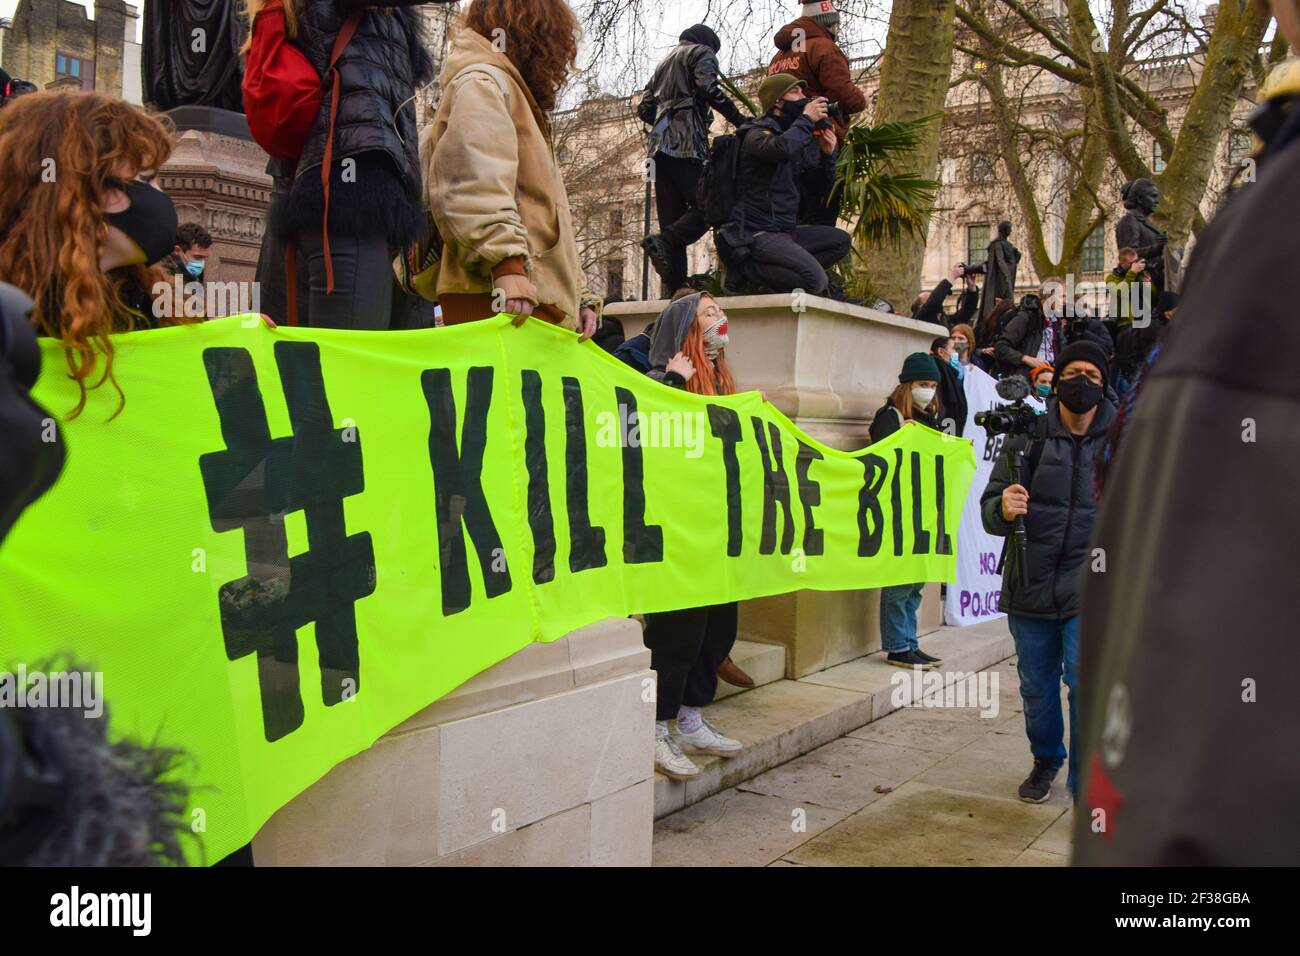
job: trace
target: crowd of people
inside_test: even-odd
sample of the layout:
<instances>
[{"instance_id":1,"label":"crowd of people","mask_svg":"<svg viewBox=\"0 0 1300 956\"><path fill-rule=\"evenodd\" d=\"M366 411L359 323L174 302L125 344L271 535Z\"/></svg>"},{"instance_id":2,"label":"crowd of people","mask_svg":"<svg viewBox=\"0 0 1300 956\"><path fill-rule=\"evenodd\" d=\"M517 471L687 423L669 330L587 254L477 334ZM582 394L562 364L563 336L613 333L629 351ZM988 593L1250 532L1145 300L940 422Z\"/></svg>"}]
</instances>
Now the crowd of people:
<instances>
[{"instance_id":1,"label":"crowd of people","mask_svg":"<svg viewBox=\"0 0 1300 956\"><path fill-rule=\"evenodd\" d=\"M432 323L431 299L449 326L509 312L597 336L602 306L583 277L563 178L552 148L550 114L576 63L579 22L565 0L470 0L458 24L441 75L442 98L430 125L418 130L411 99L432 73L411 2L247 0L252 81L305 68L326 88L292 142L276 141L273 206L257 272L269 321L323 328L382 330ZM974 367L998 378L1022 376L1045 408L1032 432L1013 435L980 497L985 530L1008 539L1023 527L1026 548L1007 548L1001 603L1015 641L1032 767L1018 794L1023 801L1044 802L1062 766L1075 799L1110 781L1117 768L1079 764L1084 731L1095 754L1100 718L1080 724L1078 698L1097 700L1081 658L1081 592L1101 499L1142 393L1173 416L1183 376L1199 374L1205 355L1231 353L1215 315L1262 296L1266 281L1234 303L1245 274L1226 253L1259 220L1289 235L1300 200L1295 191L1300 114L1289 91L1261 128L1263 178L1214 221L1185 271L1152 221L1160 193L1149 179L1128 183L1117 231L1118 259L1106 282L1122 307L1103 318L1066 297L1064 280L1050 277L1014 302L1016 264L1010 223L1001 224L986 268L958 264L936 288L912 302L912 317L948 327L926 352L909 354L869 428L873 443L915 424L962 434L968 416L963 383ZM726 357L731 329L721 301L688 282L688 249L712 229L728 292L751 288L839 295L827 271L849 253L850 236L838 226L834 163L849 120L867 105L836 42L839 18L830 2L816 2L776 35L777 55L757 91L760 114L747 119L719 85L719 36L703 23L689 28L651 77L637 111L647 127L660 227L644 246L673 300L650 327L634 337L603 336L600 343L652 379L698 395L732 395L737 384ZM1 74L5 96L0 119L0 278L17 288L0 287L0 421L15 444L0 460L0 536L58 474L62 447L30 441L32 422L46 416L26 395L35 379L33 333L59 341L81 395L75 418L94 388L115 388L113 334L193 321L193 316L159 313L149 291L160 277L202 281L213 238L197 223L182 223L155 179L173 146L166 120L104 93L23 91ZM753 683L729 658L737 634L737 605L727 604L646 615L645 638L657 676L655 766L677 780L700 773L688 752L734 756L743 746L703 716L720 679ZM929 669L941 664L916 639L920 583L882 589L881 642L890 665ZM1293 410L1297 399L1277 341L1288 334L1272 302L1256 318L1278 333L1244 349L1240 387L1272 387ZM1088 593L1095 601L1136 602L1133 584L1117 576ZM1147 417L1124 454L1149 458L1157 436ZM1288 39L1300 46L1300 16L1289 2L1273 0ZM1118 516L1142 508L1130 476L1120 475ZM708 139L714 110L737 127L733 135ZM1134 289L1150 290L1151 314L1133 309ZM1184 335L1179 282L1188 314L1206 320ZM41 176L51 158L59 171L56 186ZM1061 682L1068 690L1068 736L1060 699ZM1266 581L1279 570L1247 562ZM955 313L943 308L960 286Z\"/></svg>"}]
</instances>

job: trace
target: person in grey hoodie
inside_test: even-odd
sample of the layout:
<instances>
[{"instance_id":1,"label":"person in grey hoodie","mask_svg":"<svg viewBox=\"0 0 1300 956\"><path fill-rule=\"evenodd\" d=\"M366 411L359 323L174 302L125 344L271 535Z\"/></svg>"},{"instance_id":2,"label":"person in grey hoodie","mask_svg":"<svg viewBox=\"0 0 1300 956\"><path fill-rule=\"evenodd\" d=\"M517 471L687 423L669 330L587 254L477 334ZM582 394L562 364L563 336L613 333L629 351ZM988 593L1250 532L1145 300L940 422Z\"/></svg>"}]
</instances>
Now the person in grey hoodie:
<instances>
[{"instance_id":1,"label":"person in grey hoodie","mask_svg":"<svg viewBox=\"0 0 1300 956\"><path fill-rule=\"evenodd\" d=\"M657 674L655 767L671 779L685 780L699 775L699 768L682 750L732 757L743 749L740 742L728 737L701 716L700 709L712 701L716 692L719 669L725 665L737 635L737 603L731 602L719 605L647 614L643 640L651 652L651 666ZM693 293L674 300L656 320L650 347L649 377L668 385L701 395L728 395L736 390L725 356L729 330L727 317L716 300L706 293ZM677 719L676 735L669 733L669 720Z\"/></svg>"}]
</instances>

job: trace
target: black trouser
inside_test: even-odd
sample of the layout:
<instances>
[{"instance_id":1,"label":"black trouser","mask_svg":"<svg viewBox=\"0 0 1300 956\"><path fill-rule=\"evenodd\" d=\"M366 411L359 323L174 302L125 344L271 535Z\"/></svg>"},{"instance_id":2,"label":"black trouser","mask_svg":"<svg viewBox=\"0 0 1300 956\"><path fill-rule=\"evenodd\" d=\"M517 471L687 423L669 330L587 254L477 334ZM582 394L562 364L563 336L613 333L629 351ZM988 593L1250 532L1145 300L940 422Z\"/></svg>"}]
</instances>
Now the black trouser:
<instances>
[{"instance_id":1,"label":"black trouser","mask_svg":"<svg viewBox=\"0 0 1300 956\"><path fill-rule=\"evenodd\" d=\"M273 174L271 203L254 276L258 284L260 311L270 317L276 324L283 325L290 323L287 300L286 241L283 236L277 233L275 225L283 216L283 205L287 203L292 180L285 176ZM297 268L297 322L305 326L310 324L308 313L309 284L307 269Z\"/></svg>"},{"instance_id":2,"label":"black trouser","mask_svg":"<svg viewBox=\"0 0 1300 956\"><path fill-rule=\"evenodd\" d=\"M851 238L848 233L834 226L798 226L791 232L766 232L755 235L752 240L751 257L746 266L752 280L775 291L784 292L800 289L811 294L822 295L828 291L829 283L825 268L844 258L851 248Z\"/></svg>"},{"instance_id":3,"label":"black trouser","mask_svg":"<svg viewBox=\"0 0 1300 956\"><path fill-rule=\"evenodd\" d=\"M666 612L647 614L643 641L651 651L651 666L657 676L656 721L674 720L681 706L702 707L713 701L717 686L716 670L730 653L737 636L738 603L732 603Z\"/></svg>"},{"instance_id":4,"label":"black trouser","mask_svg":"<svg viewBox=\"0 0 1300 956\"><path fill-rule=\"evenodd\" d=\"M327 294L327 279L322 235L318 228L301 230L296 238L299 272L307 272L309 288L307 313L312 327L365 330L386 330L392 327L393 296L395 284L392 263L395 254L382 234L362 237L330 235L330 247L334 278L334 291Z\"/></svg>"},{"instance_id":5,"label":"black trouser","mask_svg":"<svg viewBox=\"0 0 1300 956\"><path fill-rule=\"evenodd\" d=\"M687 276L687 249L708 231L707 224L696 204L697 186L705 165L698 161L669 156L659 152L654 155L656 207L661 235L669 248L672 273L662 279L669 292L674 292L683 285Z\"/></svg>"}]
</instances>

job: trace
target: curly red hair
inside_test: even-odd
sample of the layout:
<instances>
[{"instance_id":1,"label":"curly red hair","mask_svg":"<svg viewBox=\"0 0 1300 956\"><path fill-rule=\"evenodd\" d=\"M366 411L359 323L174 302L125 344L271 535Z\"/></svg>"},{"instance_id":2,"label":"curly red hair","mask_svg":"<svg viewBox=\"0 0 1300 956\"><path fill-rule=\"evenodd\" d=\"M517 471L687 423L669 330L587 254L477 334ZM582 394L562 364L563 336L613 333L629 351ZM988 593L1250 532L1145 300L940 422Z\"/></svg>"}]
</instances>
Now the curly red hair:
<instances>
[{"instance_id":1,"label":"curly red hair","mask_svg":"<svg viewBox=\"0 0 1300 956\"><path fill-rule=\"evenodd\" d=\"M173 143L170 122L134 106L120 98L94 92L62 91L29 94L13 101L0 112L0 156L4 157L5 175L0 178L0 277L26 291L36 303L30 318L39 334L59 339L65 349L70 377L80 385L80 400L70 414L73 418L85 408L87 390L108 381L117 388L112 372L114 349L109 335L134 328L133 312L122 301L121 289L132 278L149 288L160 274L139 266L105 272L99 267L100 251L108 234L103 212L106 194L117 171L130 170L130 177L157 169L169 157Z\"/></svg>"},{"instance_id":2,"label":"curly red hair","mask_svg":"<svg viewBox=\"0 0 1300 956\"><path fill-rule=\"evenodd\" d=\"M559 92L575 67L581 29L579 21L565 0L473 0L462 18L462 24L490 40L497 40L496 30L504 31L504 53L519 71L540 108L548 112L554 109Z\"/></svg>"}]
</instances>

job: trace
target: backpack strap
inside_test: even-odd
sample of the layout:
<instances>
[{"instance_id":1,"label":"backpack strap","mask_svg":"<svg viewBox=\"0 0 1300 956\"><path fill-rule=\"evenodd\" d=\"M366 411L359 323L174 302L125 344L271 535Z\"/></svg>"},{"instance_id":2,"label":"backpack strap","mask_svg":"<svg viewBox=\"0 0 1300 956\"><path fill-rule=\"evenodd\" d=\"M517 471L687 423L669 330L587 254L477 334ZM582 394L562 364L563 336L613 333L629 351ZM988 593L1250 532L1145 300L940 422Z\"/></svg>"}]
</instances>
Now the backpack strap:
<instances>
[{"instance_id":1,"label":"backpack strap","mask_svg":"<svg viewBox=\"0 0 1300 956\"><path fill-rule=\"evenodd\" d=\"M326 271L326 292L333 293L334 277L329 237L330 177L335 129L339 106L341 80L337 65L340 58L358 28L362 14L354 14L346 19L335 39L331 52L325 79L332 84L329 126L321 170L324 205L322 228L322 240Z\"/></svg>"}]
</instances>

